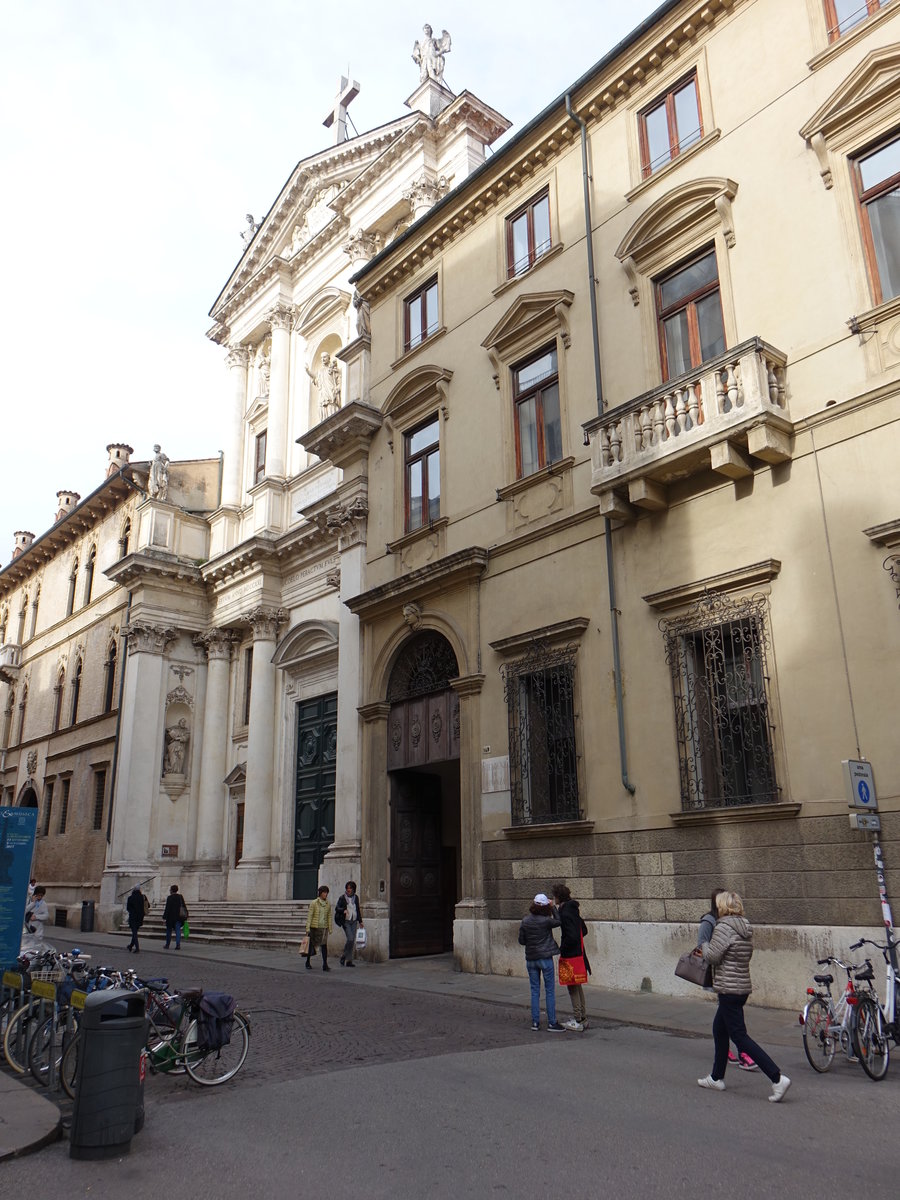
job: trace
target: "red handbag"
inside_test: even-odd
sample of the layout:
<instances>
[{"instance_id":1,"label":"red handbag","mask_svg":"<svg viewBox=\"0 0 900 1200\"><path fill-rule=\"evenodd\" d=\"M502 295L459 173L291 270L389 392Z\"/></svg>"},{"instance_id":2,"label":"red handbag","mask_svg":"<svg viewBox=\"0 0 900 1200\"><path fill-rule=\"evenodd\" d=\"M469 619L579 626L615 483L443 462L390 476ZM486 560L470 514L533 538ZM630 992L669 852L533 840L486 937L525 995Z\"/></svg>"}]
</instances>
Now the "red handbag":
<instances>
[{"instance_id":1,"label":"red handbag","mask_svg":"<svg viewBox=\"0 0 900 1200\"><path fill-rule=\"evenodd\" d=\"M566 957L560 956L558 964L558 979L560 986L575 986L587 983L588 974L583 951L583 935L581 941L582 952L579 956Z\"/></svg>"}]
</instances>

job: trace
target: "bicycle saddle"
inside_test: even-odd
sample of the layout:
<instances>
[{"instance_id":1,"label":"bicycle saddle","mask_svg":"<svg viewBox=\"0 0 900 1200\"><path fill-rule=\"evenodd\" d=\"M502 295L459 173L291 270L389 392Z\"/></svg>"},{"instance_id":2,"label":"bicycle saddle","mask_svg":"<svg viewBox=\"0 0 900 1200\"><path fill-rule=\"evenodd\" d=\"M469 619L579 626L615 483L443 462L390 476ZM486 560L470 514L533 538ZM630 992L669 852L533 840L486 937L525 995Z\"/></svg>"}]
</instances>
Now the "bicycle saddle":
<instances>
[{"instance_id":1,"label":"bicycle saddle","mask_svg":"<svg viewBox=\"0 0 900 1200\"><path fill-rule=\"evenodd\" d=\"M869 964L866 968L854 973L855 980L861 982L865 982L873 980L874 976L874 968Z\"/></svg>"},{"instance_id":2,"label":"bicycle saddle","mask_svg":"<svg viewBox=\"0 0 900 1200\"><path fill-rule=\"evenodd\" d=\"M834 981L833 975L829 974L825 974L821 975L814 975L814 981L822 985L831 985Z\"/></svg>"}]
</instances>

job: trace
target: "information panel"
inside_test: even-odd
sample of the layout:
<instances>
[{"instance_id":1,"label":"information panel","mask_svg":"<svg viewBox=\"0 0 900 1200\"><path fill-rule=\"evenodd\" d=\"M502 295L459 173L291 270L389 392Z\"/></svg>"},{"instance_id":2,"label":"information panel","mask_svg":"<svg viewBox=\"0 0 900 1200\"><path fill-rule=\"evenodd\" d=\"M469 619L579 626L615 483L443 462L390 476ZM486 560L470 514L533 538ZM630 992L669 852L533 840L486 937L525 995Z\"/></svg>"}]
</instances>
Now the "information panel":
<instances>
[{"instance_id":1,"label":"information panel","mask_svg":"<svg viewBox=\"0 0 900 1200\"><path fill-rule=\"evenodd\" d=\"M0 972L15 965L19 953L34 846L37 816L37 808L16 808L2 807L0 811Z\"/></svg>"}]
</instances>

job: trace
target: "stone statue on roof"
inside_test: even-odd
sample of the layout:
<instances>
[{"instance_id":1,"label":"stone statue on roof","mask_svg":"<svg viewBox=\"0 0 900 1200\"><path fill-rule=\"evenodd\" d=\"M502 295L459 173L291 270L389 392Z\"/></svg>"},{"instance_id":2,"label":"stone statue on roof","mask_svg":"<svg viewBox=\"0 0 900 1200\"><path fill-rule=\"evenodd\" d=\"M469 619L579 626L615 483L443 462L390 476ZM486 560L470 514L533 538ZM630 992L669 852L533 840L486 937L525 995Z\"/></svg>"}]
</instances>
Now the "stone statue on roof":
<instances>
[{"instance_id":1,"label":"stone statue on roof","mask_svg":"<svg viewBox=\"0 0 900 1200\"><path fill-rule=\"evenodd\" d=\"M451 40L449 32L443 29L440 39L433 37L432 27L426 23L423 28L424 37L415 43L412 57L419 67L420 71L420 82L425 82L428 78L442 84L444 69L444 56L451 50Z\"/></svg>"},{"instance_id":2,"label":"stone statue on roof","mask_svg":"<svg viewBox=\"0 0 900 1200\"><path fill-rule=\"evenodd\" d=\"M166 501L168 496L168 470L169 458L162 452L159 444L154 444L153 448L155 456L151 464L148 481L148 493L150 497L162 501Z\"/></svg>"},{"instance_id":3,"label":"stone statue on roof","mask_svg":"<svg viewBox=\"0 0 900 1200\"><path fill-rule=\"evenodd\" d=\"M253 215L248 213L246 216L247 227L239 233L245 247L249 246L260 226L261 222L255 222Z\"/></svg>"}]
</instances>

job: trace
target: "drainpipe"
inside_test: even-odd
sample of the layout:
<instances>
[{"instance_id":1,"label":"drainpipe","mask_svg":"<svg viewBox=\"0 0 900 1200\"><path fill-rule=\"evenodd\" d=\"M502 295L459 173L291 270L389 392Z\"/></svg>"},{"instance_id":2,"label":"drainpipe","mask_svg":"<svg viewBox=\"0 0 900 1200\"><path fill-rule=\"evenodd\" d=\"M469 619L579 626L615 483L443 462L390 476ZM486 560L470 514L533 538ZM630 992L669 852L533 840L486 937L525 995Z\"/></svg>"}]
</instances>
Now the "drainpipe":
<instances>
[{"instance_id":1,"label":"drainpipe","mask_svg":"<svg viewBox=\"0 0 900 1200\"><path fill-rule=\"evenodd\" d=\"M108 810L106 833L106 841L109 845L111 838L111 828L115 798L119 750L122 710L122 704L127 656L128 636L126 633L122 639L122 653L118 693L118 702L111 770L110 799ZM124 624L127 628L132 604L133 594L129 591Z\"/></svg>"},{"instance_id":2,"label":"drainpipe","mask_svg":"<svg viewBox=\"0 0 900 1200\"><path fill-rule=\"evenodd\" d=\"M598 415L604 413L596 290L596 281L594 268L590 190L591 177L589 172L586 124L572 108L571 94L567 93L565 97L567 115L580 126L582 155L584 206L594 368ZM634 795L637 788L629 779L628 773L618 616L618 609L615 583L611 520L607 516L604 520L608 586L619 746L622 784L629 794Z\"/></svg>"}]
</instances>

